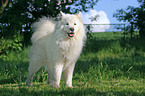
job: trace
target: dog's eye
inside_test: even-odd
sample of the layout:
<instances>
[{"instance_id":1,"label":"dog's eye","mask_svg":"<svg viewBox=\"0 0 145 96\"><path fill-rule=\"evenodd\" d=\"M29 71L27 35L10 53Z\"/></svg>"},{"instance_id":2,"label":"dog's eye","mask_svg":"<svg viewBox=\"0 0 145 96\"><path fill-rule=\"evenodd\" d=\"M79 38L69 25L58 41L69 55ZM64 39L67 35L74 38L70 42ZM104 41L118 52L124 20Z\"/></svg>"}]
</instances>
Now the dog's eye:
<instances>
[{"instance_id":1,"label":"dog's eye","mask_svg":"<svg viewBox=\"0 0 145 96\"><path fill-rule=\"evenodd\" d=\"M66 25L69 25L69 23L66 23Z\"/></svg>"},{"instance_id":2,"label":"dog's eye","mask_svg":"<svg viewBox=\"0 0 145 96\"><path fill-rule=\"evenodd\" d=\"M76 25L76 23L73 24Z\"/></svg>"}]
</instances>

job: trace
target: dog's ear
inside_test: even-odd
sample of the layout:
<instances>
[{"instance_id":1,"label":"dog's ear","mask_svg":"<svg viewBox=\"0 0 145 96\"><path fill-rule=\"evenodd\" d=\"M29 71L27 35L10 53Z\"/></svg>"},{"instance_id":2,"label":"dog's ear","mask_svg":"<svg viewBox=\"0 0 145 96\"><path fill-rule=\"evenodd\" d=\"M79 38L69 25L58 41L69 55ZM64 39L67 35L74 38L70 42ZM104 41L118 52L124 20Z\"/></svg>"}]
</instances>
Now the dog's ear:
<instances>
[{"instance_id":1,"label":"dog's ear","mask_svg":"<svg viewBox=\"0 0 145 96\"><path fill-rule=\"evenodd\" d=\"M81 12L80 11L75 15L78 16L80 19L81 17Z\"/></svg>"},{"instance_id":2,"label":"dog's ear","mask_svg":"<svg viewBox=\"0 0 145 96\"><path fill-rule=\"evenodd\" d=\"M61 16L64 16L65 14L65 12L64 14L61 10L60 12Z\"/></svg>"},{"instance_id":3,"label":"dog's ear","mask_svg":"<svg viewBox=\"0 0 145 96\"><path fill-rule=\"evenodd\" d=\"M61 11L60 10L61 20L65 15L65 13L64 13Z\"/></svg>"}]
</instances>

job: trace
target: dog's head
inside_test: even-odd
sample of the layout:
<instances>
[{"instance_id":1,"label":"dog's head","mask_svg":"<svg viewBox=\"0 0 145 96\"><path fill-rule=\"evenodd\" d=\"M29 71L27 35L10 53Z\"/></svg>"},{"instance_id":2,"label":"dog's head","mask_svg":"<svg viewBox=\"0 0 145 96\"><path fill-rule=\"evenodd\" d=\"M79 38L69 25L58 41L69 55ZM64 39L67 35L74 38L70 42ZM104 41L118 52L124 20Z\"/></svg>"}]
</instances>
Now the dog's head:
<instances>
[{"instance_id":1,"label":"dog's head","mask_svg":"<svg viewBox=\"0 0 145 96\"><path fill-rule=\"evenodd\" d=\"M72 14L66 14L62 12L61 13L61 26L60 26L62 30L66 33L67 36L71 38L74 37L76 36L74 35L77 35L79 31L79 27L82 25L80 25L81 21L81 12L77 13L76 15Z\"/></svg>"}]
</instances>

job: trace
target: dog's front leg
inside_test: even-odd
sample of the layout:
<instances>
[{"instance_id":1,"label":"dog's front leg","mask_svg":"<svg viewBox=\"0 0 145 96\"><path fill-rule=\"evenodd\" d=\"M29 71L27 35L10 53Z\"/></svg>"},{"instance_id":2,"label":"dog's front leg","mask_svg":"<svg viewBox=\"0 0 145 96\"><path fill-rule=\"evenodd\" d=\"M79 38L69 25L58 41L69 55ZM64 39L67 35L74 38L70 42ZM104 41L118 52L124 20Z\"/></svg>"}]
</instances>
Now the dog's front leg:
<instances>
[{"instance_id":1,"label":"dog's front leg","mask_svg":"<svg viewBox=\"0 0 145 96\"><path fill-rule=\"evenodd\" d=\"M72 84L73 70L74 72L75 63L70 64L68 67L67 66L64 70L64 73L63 74L65 79L66 85L66 87L73 87Z\"/></svg>"},{"instance_id":2,"label":"dog's front leg","mask_svg":"<svg viewBox=\"0 0 145 96\"><path fill-rule=\"evenodd\" d=\"M61 77L63 66L63 64L55 64L55 65L50 67L48 66L49 67L48 74L49 74L48 77L48 81L47 82L51 85L49 86L55 87L59 87Z\"/></svg>"}]
</instances>

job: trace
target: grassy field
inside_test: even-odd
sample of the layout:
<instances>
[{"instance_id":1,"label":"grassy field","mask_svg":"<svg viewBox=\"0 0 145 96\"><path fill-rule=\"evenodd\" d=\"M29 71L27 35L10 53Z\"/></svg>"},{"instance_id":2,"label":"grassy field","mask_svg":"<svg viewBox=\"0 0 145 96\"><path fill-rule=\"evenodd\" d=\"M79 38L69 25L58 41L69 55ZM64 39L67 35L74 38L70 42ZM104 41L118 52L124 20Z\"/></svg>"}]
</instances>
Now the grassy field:
<instances>
[{"instance_id":1,"label":"grassy field","mask_svg":"<svg viewBox=\"0 0 145 96\"><path fill-rule=\"evenodd\" d=\"M74 72L73 84L74 88L66 88L63 78L61 81L60 88L52 88L46 84L47 74L44 68L41 68L34 77L33 86L29 87L25 86L25 81L28 73L27 68L28 70L28 60L27 56L28 48L26 48L20 52L12 52L6 56L0 56L0 96L26 96L24 95L31 96L86 96L145 96L145 40L135 39L123 39L121 33L116 33L111 32L107 33L96 33L92 35L96 38L88 39L83 51L76 65Z\"/></svg>"}]
</instances>

